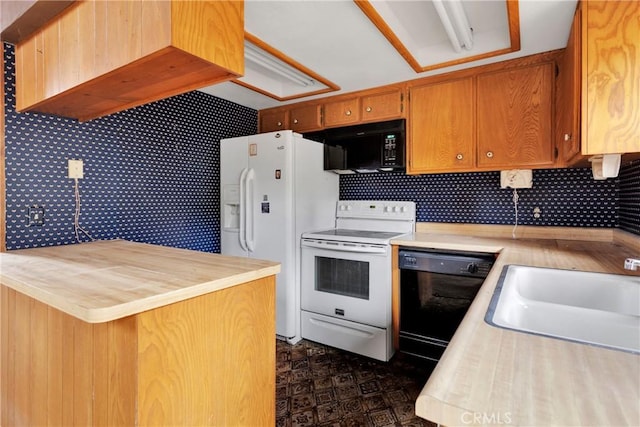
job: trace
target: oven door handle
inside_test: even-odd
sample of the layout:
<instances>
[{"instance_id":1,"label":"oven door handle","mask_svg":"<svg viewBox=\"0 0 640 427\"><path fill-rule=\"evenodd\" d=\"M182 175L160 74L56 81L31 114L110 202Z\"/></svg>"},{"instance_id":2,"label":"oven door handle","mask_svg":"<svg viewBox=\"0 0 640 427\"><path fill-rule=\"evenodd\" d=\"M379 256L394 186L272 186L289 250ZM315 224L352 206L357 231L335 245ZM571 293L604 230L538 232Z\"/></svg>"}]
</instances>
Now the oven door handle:
<instances>
[{"instance_id":1,"label":"oven door handle","mask_svg":"<svg viewBox=\"0 0 640 427\"><path fill-rule=\"evenodd\" d=\"M307 247L335 251L359 253L379 254L383 254L387 253L388 247L384 245L373 245L353 244L341 242L312 240L306 239L302 239L302 246Z\"/></svg>"}]
</instances>

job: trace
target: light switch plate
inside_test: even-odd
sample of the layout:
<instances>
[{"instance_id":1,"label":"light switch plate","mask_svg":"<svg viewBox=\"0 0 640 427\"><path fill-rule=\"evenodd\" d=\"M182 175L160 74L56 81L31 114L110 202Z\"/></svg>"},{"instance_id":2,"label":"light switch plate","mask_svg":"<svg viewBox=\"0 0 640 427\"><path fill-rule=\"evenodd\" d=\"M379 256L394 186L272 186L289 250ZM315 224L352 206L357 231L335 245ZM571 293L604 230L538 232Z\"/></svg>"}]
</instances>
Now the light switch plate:
<instances>
[{"instance_id":1,"label":"light switch plate","mask_svg":"<svg viewBox=\"0 0 640 427\"><path fill-rule=\"evenodd\" d=\"M81 160L75 160L69 159L68 162L68 178L76 179L82 179L83 177L83 161Z\"/></svg>"},{"instance_id":2,"label":"light switch plate","mask_svg":"<svg viewBox=\"0 0 640 427\"><path fill-rule=\"evenodd\" d=\"M29 222L29 226L42 226L44 223L44 207L36 206L32 206L28 208Z\"/></svg>"}]
</instances>

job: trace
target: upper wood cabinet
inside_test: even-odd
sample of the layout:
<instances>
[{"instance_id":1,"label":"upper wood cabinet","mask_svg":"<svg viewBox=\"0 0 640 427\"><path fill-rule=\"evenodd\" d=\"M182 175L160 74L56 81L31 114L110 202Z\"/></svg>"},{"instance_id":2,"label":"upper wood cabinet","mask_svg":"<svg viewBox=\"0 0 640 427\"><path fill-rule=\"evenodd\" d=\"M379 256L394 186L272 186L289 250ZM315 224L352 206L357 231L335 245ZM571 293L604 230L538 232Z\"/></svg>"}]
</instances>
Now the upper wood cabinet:
<instances>
[{"instance_id":1,"label":"upper wood cabinet","mask_svg":"<svg viewBox=\"0 0 640 427\"><path fill-rule=\"evenodd\" d=\"M411 173L427 173L463 170L471 170L475 165L475 130L474 121L475 109L474 105L475 91L472 77L423 85L410 88L409 93L410 102L409 115L409 138L408 149L409 169Z\"/></svg>"},{"instance_id":2,"label":"upper wood cabinet","mask_svg":"<svg viewBox=\"0 0 640 427\"><path fill-rule=\"evenodd\" d=\"M556 144L559 149L562 161L569 165L581 160L580 115L581 65L580 66L581 52L581 3L578 3L571 30L563 57L559 62L559 75L557 81L556 104L556 127L555 132Z\"/></svg>"},{"instance_id":3,"label":"upper wood cabinet","mask_svg":"<svg viewBox=\"0 0 640 427\"><path fill-rule=\"evenodd\" d=\"M499 64L494 64L412 82L409 88L409 106L408 173L435 173L465 171L552 167L556 165L553 131L554 67L557 54L543 54Z\"/></svg>"},{"instance_id":4,"label":"upper wood cabinet","mask_svg":"<svg viewBox=\"0 0 640 427\"><path fill-rule=\"evenodd\" d=\"M477 163L479 167L492 169L507 168L553 166L555 159L555 148L552 130L552 121L554 89L554 63L545 63L479 75L477 79Z\"/></svg>"},{"instance_id":5,"label":"upper wood cabinet","mask_svg":"<svg viewBox=\"0 0 640 427\"><path fill-rule=\"evenodd\" d=\"M68 8L53 21L19 44L16 49L16 106L19 111L34 111L87 120L240 76L244 71L243 47L244 35L244 4L239 1L154 1L130 0L126 1L81 1Z\"/></svg>"},{"instance_id":6,"label":"upper wood cabinet","mask_svg":"<svg viewBox=\"0 0 640 427\"><path fill-rule=\"evenodd\" d=\"M291 129L298 132L306 132L333 127L354 125L366 122L372 122L390 120L403 117L404 111L405 85L394 85L381 88L371 89L345 95L339 95L318 100L259 110L259 132L268 132L283 129Z\"/></svg>"},{"instance_id":7,"label":"upper wood cabinet","mask_svg":"<svg viewBox=\"0 0 640 427\"><path fill-rule=\"evenodd\" d=\"M259 128L261 132L269 132L282 130L290 128L288 125L289 121L288 114L288 110L282 109L270 109L268 110L264 110L259 112Z\"/></svg>"},{"instance_id":8,"label":"upper wood cabinet","mask_svg":"<svg viewBox=\"0 0 640 427\"><path fill-rule=\"evenodd\" d=\"M294 107L289 110L289 129L298 132L307 132L322 129L322 108L320 104L305 104L303 105Z\"/></svg>"},{"instance_id":9,"label":"upper wood cabinet","mask_svg":"<svg viewBox=\"0 0 640 427\"><path fill-rule=\"evenodd\" d=\"M272 108L259 111L259 132L262 133L289 129L300 133L318 130L322 128L322 109L320 104L308 103L290 105L289 106Z\"/></svg>"},{"instance_id":10,"label":"upper wood cabinet","mask_svg":"<svg viewBox=\"0 0 640 427\"><path fill-rule=\"evenodd\" d=\"M558 84L556 141L566 165L585 164L588 156L609 153L640 153L640 105L636 99L640 90L640 63L637 59L637 52L640 47L640 4L636 2L587 1L578 3L567 45L560 66Z\"/></svg>"},{"instance_id":11,"label":"upper wood cabinet","mask_svg":"<svg viewBox=\"0 0 640 427\"><path fill-rule=\"evenodd\" d=\"M362 96L360 101L361 107L361 122L367 122L389 120L402 117L404 112L404 90L401 88L395 88L391 90L378 93L373 93Z\"/></svg>"},{"instance_id":12,"label":"upper wood cabinet","mask_svg":"<svg viewBox=\"0 0 640 427\"><path fill-rule=\"evenodd\" d=\"M360 92L350 98L336 97L333 101L327 100L323 104L324 113L323 127L330 127L343 126L362 123L390 120L402 117L404 112L404 88L398 87L393 87L386 90L369 90Z\"/></svg>"},{"instance_id":13,"label":"upper wood cabinet","mask_svg":"<svg viewBox=\"0 0 640 427\"><path fill-rule=\"evenodd\" d=\"M328 127L340 126L354 124L360 122L360 98L356 97L345 99L324 103L324 121L323 126Z\"/></svg>"},{"instance_id":14,"label":"upper wood cabinet","mask_svg":"<svg viewBox=\"0 0 640 427\"><path fill-rule=\"evenodd\" d=\"M640 1L590 1L583 2L581 11L582 55L582 73L581 100L582 112L581 125L582 153L586 155L609 153L623 153L640 152L640 56Z\"/></svg>"}]
</instances>

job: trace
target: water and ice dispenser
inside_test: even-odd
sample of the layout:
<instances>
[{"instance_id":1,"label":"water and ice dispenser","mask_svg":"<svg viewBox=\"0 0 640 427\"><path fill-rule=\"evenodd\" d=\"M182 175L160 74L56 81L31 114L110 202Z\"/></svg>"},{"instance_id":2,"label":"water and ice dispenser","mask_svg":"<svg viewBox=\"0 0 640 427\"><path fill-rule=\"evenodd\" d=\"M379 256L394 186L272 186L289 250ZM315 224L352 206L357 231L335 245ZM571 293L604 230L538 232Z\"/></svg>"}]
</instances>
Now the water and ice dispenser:
<instances>
[{"instance_id":1,"label":"water and ice dispenser","mask_svg":"<svg viewBox=\"0 0 640 427\"><path fill-rule=\"evenodd\" d=\"M225 185L223 189L222 206L222 224L223 230L236 231L239 229L240 221L240 187L236 184L231 185Z\"/></svg>"}]
</instances>

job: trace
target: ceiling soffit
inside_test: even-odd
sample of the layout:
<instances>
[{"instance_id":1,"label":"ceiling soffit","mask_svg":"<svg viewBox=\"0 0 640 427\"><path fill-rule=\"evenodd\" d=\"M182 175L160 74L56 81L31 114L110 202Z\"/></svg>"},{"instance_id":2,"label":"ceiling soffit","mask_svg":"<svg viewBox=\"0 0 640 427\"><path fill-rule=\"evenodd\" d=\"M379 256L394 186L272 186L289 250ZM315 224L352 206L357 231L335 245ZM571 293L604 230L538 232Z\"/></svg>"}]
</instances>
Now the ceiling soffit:
<instances>
[{"instance_id":1,"label":"ceiling soffit","mask_svg":"<svg viewBox=\"0 0 640 427\"><path fill-rule=\"evenodd\" d=\"M398 0L354 0L355 3L414 70L418 73L514 52L520 50L520 36L519 5L517 0L489 1L439 0L426 1ZM465 37L469 38L471 42L465 42Z\"/></svg>"}]
</instances>

